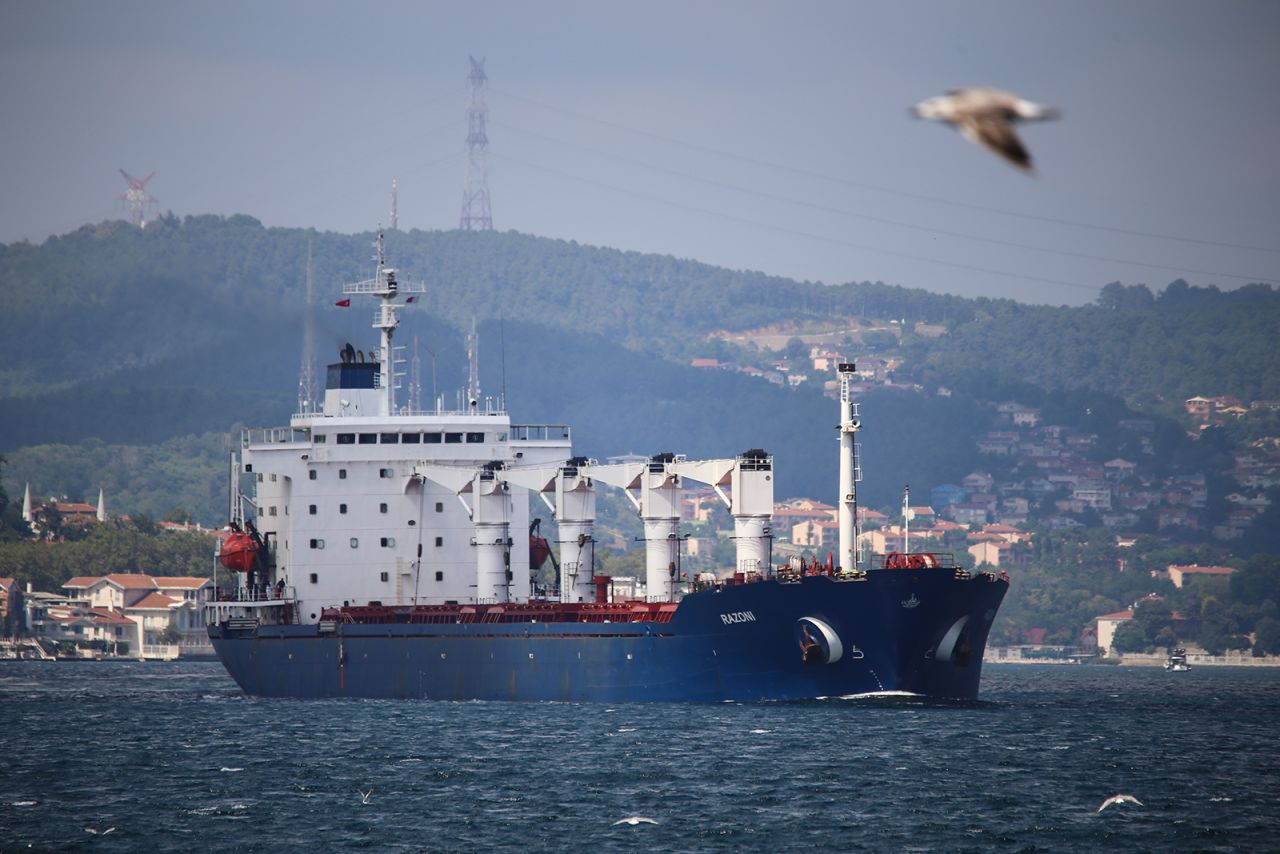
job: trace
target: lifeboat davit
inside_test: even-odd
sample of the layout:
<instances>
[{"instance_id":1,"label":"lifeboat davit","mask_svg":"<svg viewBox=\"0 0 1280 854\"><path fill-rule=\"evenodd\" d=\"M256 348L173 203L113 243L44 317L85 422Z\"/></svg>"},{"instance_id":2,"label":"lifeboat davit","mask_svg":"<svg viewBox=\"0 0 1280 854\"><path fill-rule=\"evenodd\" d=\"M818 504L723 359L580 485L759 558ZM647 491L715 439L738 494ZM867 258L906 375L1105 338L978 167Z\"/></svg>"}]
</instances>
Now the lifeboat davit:
<instances>
[{"instance_id":1,"label":"lifeboat davit","mask_svg":"<svg viewBox=\"0 0 1280 854\"><path fill-rule=\"evenodd\" d=\"M249 534L242 532L233 532L223 543L219 557L220 563L228 569L240 572L248 572L254 567L259 546Z\"/></svg>"}]
</instances>

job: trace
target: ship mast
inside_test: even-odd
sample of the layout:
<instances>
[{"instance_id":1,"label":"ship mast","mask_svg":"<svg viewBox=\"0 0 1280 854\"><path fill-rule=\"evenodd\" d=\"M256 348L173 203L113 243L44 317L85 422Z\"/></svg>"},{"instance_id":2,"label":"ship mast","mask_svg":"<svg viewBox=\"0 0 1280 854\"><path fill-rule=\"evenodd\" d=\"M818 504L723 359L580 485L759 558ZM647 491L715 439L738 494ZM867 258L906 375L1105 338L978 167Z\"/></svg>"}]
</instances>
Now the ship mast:
<instances>
[{"instance_id":1,"label":"ship mast","mask_svg":"<svg viewBox=\"0 0 1280 854\"><path fill-rule=\"evenodd\" d=\"M839 533L839 565L842 570L851 571L857 569L857 508L856 483L860 478L857 465L855 436L861 425L858 416L858 405L852 401L852 384L856 369L854 363L840 363L837 369L840 385L841 420L838 428L840 432L839 485L840 497L838 513Z\"/></svg>"},{"instance_id":2,"label":"ship mast","mask_svg":"<svg viewBox=\"0 0 1280 854\"><path fill-rule=\"evenodd\" d=\"M388 416L394 414L396 408L394 366L392 343L395 329L399 326L398 312L404 304L396 302L403 293L417 294L425 292L425 287L420 284L400 281L394 268L386 266L384 251L384 235L380 229L375 242L375 278L343 286L343 294L367 294L380 298L372 326L381 332L379 359L380 367L379 388L382 392L380 398L379 415ZM405 302L412 301L415 297L410 296Z\"/></svg>"}]
</instances>

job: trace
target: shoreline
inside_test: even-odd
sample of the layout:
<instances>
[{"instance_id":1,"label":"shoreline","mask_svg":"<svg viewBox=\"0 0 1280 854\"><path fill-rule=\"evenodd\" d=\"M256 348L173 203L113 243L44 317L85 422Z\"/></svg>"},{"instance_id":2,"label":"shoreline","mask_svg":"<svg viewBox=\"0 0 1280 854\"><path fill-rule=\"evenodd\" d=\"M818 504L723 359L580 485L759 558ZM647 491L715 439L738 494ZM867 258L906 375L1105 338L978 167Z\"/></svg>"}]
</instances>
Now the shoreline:
<instances>
[{"instance_id":1,"label":"shoreline","mask_svg":"<svg viewBox=\"0 0 1280 854\"><path fill-rule=\"evenodd\" d=\"M1073 658L1035 658L1022 655L1017 648L990 648L984 658L984 664L1087 666L1155 667L1162 668L1167 660L1167 654L1133 654L1111 657L1084 656ZM1272 655L1257 659L1249 654L1213 656L1203 653L1187 653L1186 662L1192 667L1280 667L1280 656Z\"/></svg>"}]
</instances>

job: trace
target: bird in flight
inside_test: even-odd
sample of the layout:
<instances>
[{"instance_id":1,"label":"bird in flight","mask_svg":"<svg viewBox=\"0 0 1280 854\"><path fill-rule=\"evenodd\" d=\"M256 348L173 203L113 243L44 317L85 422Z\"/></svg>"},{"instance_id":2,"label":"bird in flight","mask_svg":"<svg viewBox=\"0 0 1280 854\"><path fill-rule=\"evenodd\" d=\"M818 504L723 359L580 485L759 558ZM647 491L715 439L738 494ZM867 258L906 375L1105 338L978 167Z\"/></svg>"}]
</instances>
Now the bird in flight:
<instances>
[{"instance_id":1,"label":"bird in flight","mask_svg":"<svg viewBox=\"0 0 1280 854\"><path fill-rule=\"evenodd\" d=\"M656 825L660 823L655 819L643 816L636 815L621 819L613 823L615 826L625 824L632 826L636 826L640 824L649 824Z\"/></svg>"},{"instance_id":2,"label":"bird in flight","mask_svg":"<svg viewBox=\"0 0 1280 854\"><path fill-rule=\"evenodd\" d=\"M1128 803L1132 803L1141 806L1145 806L1136 797L1126 794L1118 794L1106 799L1099 807L1097 812L1100 813L1109 806Z\"/></svg>"},{"instance_id":3,"label":"bird in flight","mask_svg":"<svg viewBox=\"0 0 1280 854\"><path fill-rule=\"evenodd\" d=\"M372 786L368 792L358 791L361 796L363 805L367 805L370 804L370 800L373 789Z\"/></svg>"},{"instance_id":4,"label":"bird in flight","mask_svg":"<svg viewBox=\"0 0 1280 854\"><path fill-rule=\"evenodd\" d=\"M946 94L927 99L914 106L913 113L919 118L940 121L951 124L967 139L984 147L1028 173L1032 171L1031 157L1014 130L1014 122L1029 120L1048 120L1060 117L1060 110L1035 104L1007 91L984 87L953 89Z\"/></svg>"}]
</instances>

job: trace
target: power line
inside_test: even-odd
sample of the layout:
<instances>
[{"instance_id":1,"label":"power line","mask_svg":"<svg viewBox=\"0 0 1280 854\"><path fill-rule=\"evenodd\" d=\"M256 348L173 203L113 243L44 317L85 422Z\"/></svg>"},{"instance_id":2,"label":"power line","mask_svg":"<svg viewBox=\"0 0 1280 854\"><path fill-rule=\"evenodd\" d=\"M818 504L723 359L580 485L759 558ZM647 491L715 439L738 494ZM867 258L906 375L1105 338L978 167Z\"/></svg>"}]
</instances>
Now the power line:
<instances>
[{"instance_id":1,"label":"power line","mask_svg":"<svg viewBox=\"0 0 1280 854\"><path fill-rule=\"evenodd\" d=\"M927 263L950 268L1093 291L1102 291L1100 286L1017 273L991 268L944 260L922 255L897 251L767 223L716 210L690 205L577 175L552 167L543 166L506 155L491 153L495 157L517 165L664 205L696 213L720 218L763 229L875 253Z\"/></svg>"},{"instance_id":2,"label":"power line","mask_svg":"<svg viewBox=\"0 0 1280 854\"><path fill-rule=\"evenodd\" d=\"M1251 282L1280 282L1280 278L1209 271L1142 261L1094 255L932 227L792 198L778 194L747 187L630 158L504 123L494 122L499 126L553 143L578 149L594 155L679 178L775 201L891 226L938 235L1080 259L1170 271L1177 273L1236 279Z\"/></svg>"},{"instance_id":3,"label":"power line","mask_svg":"<svg viewBox=\"0 0 1280 854\"><path fill-rule=\"evenodd\" d=\"M1104 232L1224 248L1280 254L1280 248L1254 246L1091 223L987 206L902 190L827 174L749 156L692 142L588 115L580 112L548 104L506 90L494 88L494 93L532 106L603 126L711 155L735 160L788 173L852 187L912 199L1015 218Z\"/></svg>"}]
</instances>

